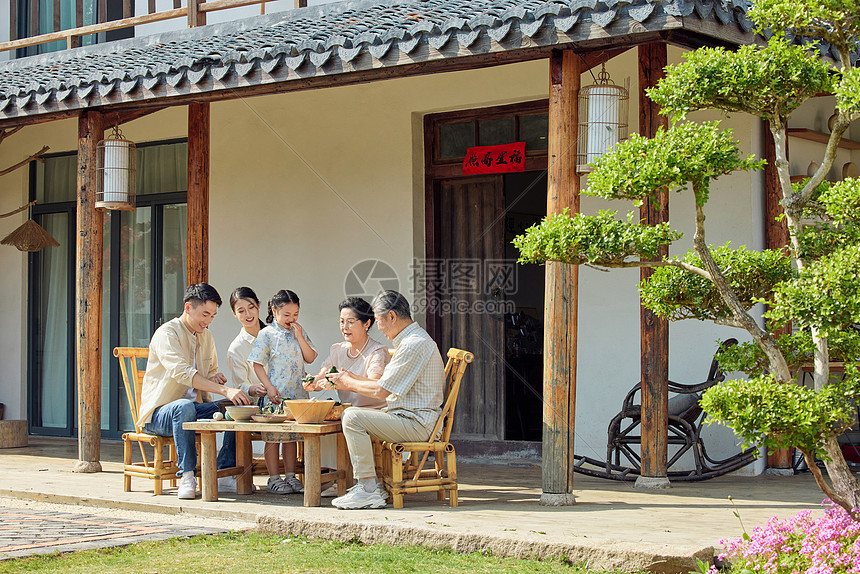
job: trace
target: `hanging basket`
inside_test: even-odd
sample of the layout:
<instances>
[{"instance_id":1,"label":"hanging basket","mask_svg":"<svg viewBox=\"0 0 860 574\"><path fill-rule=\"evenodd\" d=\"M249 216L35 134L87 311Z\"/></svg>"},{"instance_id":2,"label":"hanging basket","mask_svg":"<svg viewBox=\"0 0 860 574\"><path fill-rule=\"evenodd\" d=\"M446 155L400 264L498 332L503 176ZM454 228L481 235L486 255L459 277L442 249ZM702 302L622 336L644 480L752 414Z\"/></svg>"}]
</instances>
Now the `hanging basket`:
<instances>
[{"instance_id":1,"label":"hanging basket","mask_svg":"<svg viewBox=\"0 0 860 574\"><path fill-rule=\"evenodd\" d=\"M597 78L597 83L581 88L579 95L579 114L577 160L577 172L584 173L592 171L591 164L604 153L610 151L615 144L627 138L628 134L628 123L629 89L612 83L604 64Z\"/></svg>"},{"instance_id":2,"label":"hanging basket","mask_svg":"<svg viewBox=\"0 0 860 574\"><path fill-rule=\"evenodd\" d=\"M135 207L136 191L136 147L134 143L124 138L118 126L114 126L112 134L106 139L97 144L97 165L96 198L95 207L98 209L134 211Z\"/></svg>"},{"instance_id":3,"label":"hanging basket","mask_svg":"<svg viewBox=\"0 0 860 574\"><path fill-rule=\"evenodd\" d=\"M13 231L0 242L3 245L13 245L19 250L25 252L36 252L50 246L60 246L59 242L52 237L48 232L33 220L30 219Z\"/></svg>"}]
</instances>

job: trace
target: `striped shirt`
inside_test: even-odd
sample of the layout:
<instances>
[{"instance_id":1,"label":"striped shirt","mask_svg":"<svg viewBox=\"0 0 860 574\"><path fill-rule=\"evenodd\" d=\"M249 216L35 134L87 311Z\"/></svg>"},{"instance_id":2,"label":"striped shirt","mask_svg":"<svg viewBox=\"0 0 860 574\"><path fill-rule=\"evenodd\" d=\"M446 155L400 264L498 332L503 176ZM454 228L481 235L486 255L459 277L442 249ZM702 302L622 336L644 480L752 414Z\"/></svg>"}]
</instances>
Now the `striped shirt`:
<instances>
[{"instance_id":1,"label":"striped shirt","mask_svg":"<svg viewBox=\"0 0 860 574\"><path fill-rule=\"evenodd\" d=\"M383 410L390 413L419 421L430 432L435 424L441 411L445 383L444 366L438 347L428 333L417 324L413 322L402 330L394 339L395 351L378 382L380 386L391 393L387 398L387 405Z\"/></svg>"}]
</instances>

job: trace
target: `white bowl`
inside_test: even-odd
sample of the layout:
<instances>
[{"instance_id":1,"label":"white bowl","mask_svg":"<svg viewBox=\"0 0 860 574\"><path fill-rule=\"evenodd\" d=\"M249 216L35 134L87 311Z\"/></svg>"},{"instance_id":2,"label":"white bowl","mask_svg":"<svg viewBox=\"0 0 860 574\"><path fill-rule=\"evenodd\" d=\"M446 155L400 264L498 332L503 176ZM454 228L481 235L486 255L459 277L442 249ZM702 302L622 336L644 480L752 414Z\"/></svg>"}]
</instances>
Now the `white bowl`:
<instances>
[{"instance_id":1,"label":"white bowl","mask_svg":"<svg viewBox=\"0 0 860 574\"><path fill-rule=\"evenodd\" d=\"M229 406L225 409L228 416L235 421L250 421L252 416L259 414L259 407L255 405L245 406Z\"/></svg>"}]
</instances>

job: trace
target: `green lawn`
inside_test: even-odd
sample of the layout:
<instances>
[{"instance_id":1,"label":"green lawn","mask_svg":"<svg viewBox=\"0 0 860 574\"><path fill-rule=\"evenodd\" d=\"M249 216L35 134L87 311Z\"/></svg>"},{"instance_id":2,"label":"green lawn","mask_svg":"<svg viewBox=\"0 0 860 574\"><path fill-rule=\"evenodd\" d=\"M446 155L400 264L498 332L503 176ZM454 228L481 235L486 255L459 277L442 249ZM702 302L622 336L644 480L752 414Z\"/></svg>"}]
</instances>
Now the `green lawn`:
<instances>
[{"instance_id":1,"label":"green lawn","mask_svg":"<svg viewBox=\"0 0 860 574\"><path fill-rule=\"evenodd\" d=\"M589 574L587 569L572 566L561 557L551 561L522 560L475 554L459 554L422 548L312 540L300 537L286 538L272 535L252 533L227 533L222 534L138 544L125 547L37 557L0 562L0 573L54 572L90 574L157 574L180 573L199 574L334 573L338 574L363 573L466 573L473 574L497 572Z\"/></svg>"}]
</instances>

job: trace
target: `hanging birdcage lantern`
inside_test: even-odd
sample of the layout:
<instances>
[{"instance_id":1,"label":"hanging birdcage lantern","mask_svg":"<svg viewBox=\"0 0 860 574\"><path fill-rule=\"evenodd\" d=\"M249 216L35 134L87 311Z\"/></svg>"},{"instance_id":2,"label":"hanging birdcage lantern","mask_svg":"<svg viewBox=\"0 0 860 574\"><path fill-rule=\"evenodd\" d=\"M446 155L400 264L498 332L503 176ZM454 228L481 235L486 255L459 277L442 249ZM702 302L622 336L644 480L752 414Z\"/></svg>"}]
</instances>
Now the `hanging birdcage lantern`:
<instances>
[{"instance_id":1,"label":"hanging birdcage lantern","mask_svg":"<svg viewBox=\"0 0 860 574\"><path fill-rule=\"evenodd\" d=\"M629 93L627 86L623 87L612 83L603 64L595 84L581 88L579 95L579 111L577 165L577 172L592 172L590 164L620 141L626 139L628 134L628 115Z\"/></svg>"},{"instance_id":2,"label":"hanging birdcage lantern","mask_svg":"<svg viewBox=\"0 0 860 574\"><path fill-rule=\"evenodd\" d=\"M136 145L129 140L124 139L118 125L115 125L109 137L97 144L97 182L95 207L110 210L134 210L136 193Z\"/></svg>"}]
</instances>

